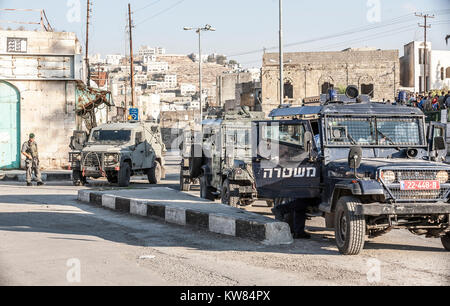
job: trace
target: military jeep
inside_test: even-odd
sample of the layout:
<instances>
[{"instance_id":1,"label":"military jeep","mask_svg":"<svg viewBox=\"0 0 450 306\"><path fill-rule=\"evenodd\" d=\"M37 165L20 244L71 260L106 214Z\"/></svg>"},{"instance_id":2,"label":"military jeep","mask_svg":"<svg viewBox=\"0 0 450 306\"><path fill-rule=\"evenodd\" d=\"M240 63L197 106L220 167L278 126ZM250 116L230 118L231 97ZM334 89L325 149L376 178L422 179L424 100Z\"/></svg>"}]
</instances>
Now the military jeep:
<instances>
[{"instance_id":1,"label":"military jeep","mask_svg":"<svg viewBox=\"0 0 450 306\"><path fill-rule=\"evenodd\" d=\"M200 182L200 197L210 200L221 198L222 203L235 207L249 205L257 198L256 188L251 166L251 120L263 119L265 115L261 112L253 112L244 107L242 109L219 114L216 118L206 119L202 122L202 133L191 142L190 157L182 160L189 163L188 171L184 171L191 179L198 178Z\"/></svg>"},{"instance_id":2,"label":"military jeep","mask_svg":"<svg viewBox=\"0 0 450 306\"><path fill-rule=\"evenodd\" d=\"M440 238L446 250L450 250L450 203L450 166L442 162L446 154L444 137L425 133L425 115L417 108L372 102L357 95L354 87L346 97L338 97L334 102L324 96L320 105L276 109L269 115L275 120L255 122L252 165L259 197L273 198L276 204L295 199L303 199L310 207L310 213L325 217L327 228L334 228L337 247L342 254L355 255L363 249L366 235L376 237L396 228L405 228L414 234ZM284 220L289 222L290 216L286 215Z\"/></svg>"},{"instance_id":3,"label":"military jeep","mask_svg":"<svg viewBox=\"0 0 450 306\"><path fill-rule=\"evenodd\" d=\"M80 185L85 184L88 177L97 178L106 177L109 183L117 184L121 187L128 187L131 175L147 175L150 184L157 184L165 175L164 164L165 164L163 155L165 151L165 147L162 141L159 125L153 123L133 122L126 123L113 123L105 124L93 129L88 137L79 136L83 132L76 132L71 141L71 148L74 150L69 153L69 159L73 173L73 181L74 185ZM84 143L79 139L87 139Z\"/></svg>"}]
</instances>

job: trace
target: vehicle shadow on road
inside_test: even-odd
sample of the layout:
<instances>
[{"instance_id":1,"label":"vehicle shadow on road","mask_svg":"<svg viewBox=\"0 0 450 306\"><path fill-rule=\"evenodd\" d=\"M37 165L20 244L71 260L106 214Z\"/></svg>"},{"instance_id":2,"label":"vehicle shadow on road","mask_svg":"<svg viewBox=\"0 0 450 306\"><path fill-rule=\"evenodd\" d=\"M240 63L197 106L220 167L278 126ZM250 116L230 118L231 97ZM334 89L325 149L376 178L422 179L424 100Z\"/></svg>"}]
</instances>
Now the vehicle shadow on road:
<instances>
[{"instance_id":1,"label":"vehicle shadow on road","mask_svg":"<svg viewBox=\"0 0 450 306\"><path fill-rule=\"evenodd\" d=\"M89 237L97 237L101 239L135 246L148 247L184 247L207 251L232 251L272 253L307 255L340 255L336 247L333 235L326 233L327 229L314 226L307 227L313 238L309 240L295 240L293 244L276 246L265 245L255 241L217 234L191 227L180 226L166 223L161 219L140 217L106 209L102 207L76 202L76 196L68 194L38 194L35 201L24 195L5 195L1 197L1 203L12 204L37 205L28 211L20 212L0 212L0 231L7 231L45 233L59 235L69 235L84 236L79 238L55 236L47 238L52 239L67 239L94 242L98 241ZM403 245L390 243L371 241L366 242L365 250L376 250L380 249L427 252L444 252L446 250L434 247ZM76 207L82 211L60 207L66 204ZM61 205L59 208L45 205Z\"/></svg>"}]
</instances>

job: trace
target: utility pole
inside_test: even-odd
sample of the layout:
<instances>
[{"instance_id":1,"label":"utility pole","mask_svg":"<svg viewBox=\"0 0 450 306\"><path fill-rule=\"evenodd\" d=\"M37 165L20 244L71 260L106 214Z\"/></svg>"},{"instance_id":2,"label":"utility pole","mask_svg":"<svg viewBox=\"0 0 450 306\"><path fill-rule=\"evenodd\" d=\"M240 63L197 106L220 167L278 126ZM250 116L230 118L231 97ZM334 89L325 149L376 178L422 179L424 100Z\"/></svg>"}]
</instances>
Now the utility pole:
<instances>
[{"instance_id":1,"label":"utility pole","mask_svg":"<svg viewBox=\"0 0 450 306\"><path fill-rule=\"evenodd\" d=\"M127 82L127 78L125 78L124 83L124 88L125 86L124 91L125 89L124 94L125 107L124 112L124 120L126 121L128 117L127 113L128 109L127 92L128 89L127 84L128 86Z\"/></svg>"},{"instance_id":2,"label":"utility pole","mask_svg":"<svg viewBox=\"0 0 450 306\"><path fill-rule=\"evenodd\" d=\"M208 24L203 27L194 28L190 27L184 27L183 29L186 31L195 30L198 35L199 55L199 97L200 117L200 123L203 119L203 108L202 97L203 99L202 90L202 65L201 44L201 32L204 31L215 31L215 28Z\"/></svg>"},{"instance_id":3,"label":"utility pole","mask_svg":"<svg viewBox=\"0 0 450 306\"><path fill-rule=\"evenodd\" d=\"M132 106L134 109L135 105L135 92L134 73L134 63L133 52L132 33L132 26L131 11L131 7L129 2L128 6L129 24L129 30L130 50L130 66L131 72L130 70L131 78L131 94Z\"/></svg>"},{"instance_id":4,"label":"utility pole","mask_svg":"<svg viewBox=\"0 0 450 306\"><path fill-rule=\"evenodd\" d=\"M91 8L90 5L90 0L87 0L87 10L86 29L86 43L85 58L87 73L87 86L91 85L90 84L90 77L89 58L88 52L89 40L89 24Z\"/></svg>"},{"instance_id":5,"label":"utility pole","mask_svg":"<svg viewBox=\"0 0 450 306\"><path fill-rule=\"evenodd\" d=\"M202 60L201 37L201 29L197 30L198 35L199 55L199 97L200 117L200 124L203 119L203 102L202 97L203 99L202 89Z\"/></svg>"},{"instance_id":6,"label":"utility pole","mask_svg":"<svg viewBox=\"0 0 450 306\"><path fill-rule=\"evenodd\" d=\"M282 0L279 0L279 64L280 70L279 68L280 76L280 90L279 88L280 94L280 105L282 105L284 100L284 71L283 67L284 63L283 54L283 21L282 17L283 13L282 8Z\"/></svg>"},{"instance_id":7,"label":"utility pole","mask_svg":"<svg viewBox=\"0 0 450 306\"><path fill-rule=\"evenodd\" d=\"M430 26L432 25L427 25L427 19L430 18L434 18L434 15L424 14L423 13L419 14L416 13L415 16L420 18L424 18L424 23L422 26L419 22L419 27L425 28L424 29L424 56L423 54L424 60L424 68L423 87L425 94L428 90L427 73L427 29L432 27Z\"/></svg>"}]
</instances>

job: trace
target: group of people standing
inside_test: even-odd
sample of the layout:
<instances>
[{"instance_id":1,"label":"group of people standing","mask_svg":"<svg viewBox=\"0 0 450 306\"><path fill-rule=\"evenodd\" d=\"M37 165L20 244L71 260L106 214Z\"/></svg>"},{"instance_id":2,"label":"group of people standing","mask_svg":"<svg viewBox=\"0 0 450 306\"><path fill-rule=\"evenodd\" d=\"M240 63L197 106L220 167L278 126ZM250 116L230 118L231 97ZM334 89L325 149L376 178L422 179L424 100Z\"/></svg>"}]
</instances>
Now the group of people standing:
<instances>
[{"instance_id":1,"label":"group of people standing","mask_svg":"<svg viewBox=\"0 0 450 306\"><path fill-rule=\"evenodd\" d=\"M437 111L450 108L450 90L446 94L443 90L442 92L434 92L436 93L429 92L428 94L424 93L412 93L400 92L398 97L396 103L414 107L418 107L424 111Z\"/></svg>"}]
</instances>

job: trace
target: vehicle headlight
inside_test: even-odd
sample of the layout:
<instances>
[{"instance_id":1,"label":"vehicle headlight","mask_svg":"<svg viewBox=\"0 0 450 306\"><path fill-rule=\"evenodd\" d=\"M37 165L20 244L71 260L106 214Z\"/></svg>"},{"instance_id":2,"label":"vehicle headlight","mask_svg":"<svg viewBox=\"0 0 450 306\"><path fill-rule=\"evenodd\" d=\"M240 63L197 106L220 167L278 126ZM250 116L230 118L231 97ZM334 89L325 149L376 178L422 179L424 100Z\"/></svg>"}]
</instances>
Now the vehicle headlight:
<instances>
[{"instance_id":1,"label":"vehicle headlight","mask_svg":"<svg viewBox=\"0 0 450 306\"><path fill-rule=\"evenodd\" d=\"M118 161L118 155L116 154L107 154L109 155L105 155L105 161L108 163L117 163Z\"/></svg>"},{"instance_id":2,"label":"vehicle headlight","mask_svg":"<svg viewBox=\"0 0 450 306\"><path fill-rule=\"evenodd\" d=\"M72 161L81 161L81 153L72 153Z\"/></svg>"},{"instance_id":3,"label":"vehicle headlight","mask_svg":"<svg viewBox=\"0 0 450 306\"><path fill-rule=\"evenodd\" d=\"M387 184L389 184L393 183L396 179L395 173L392 171L382 171L381 173L381 177L383 181Z\"/></svg>"},{"instance_id":4,"label":"vehicle headlight","mask_svg":"<svg viewBox=\"0 0 450 306\"><path fill-rule=\"evenodd\" d=\"M442 184L446 183L449 180L449 176L447 171L439 171L436 176L436 179Z\"/></svg>"}]
</instances>

